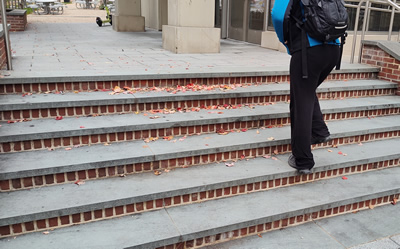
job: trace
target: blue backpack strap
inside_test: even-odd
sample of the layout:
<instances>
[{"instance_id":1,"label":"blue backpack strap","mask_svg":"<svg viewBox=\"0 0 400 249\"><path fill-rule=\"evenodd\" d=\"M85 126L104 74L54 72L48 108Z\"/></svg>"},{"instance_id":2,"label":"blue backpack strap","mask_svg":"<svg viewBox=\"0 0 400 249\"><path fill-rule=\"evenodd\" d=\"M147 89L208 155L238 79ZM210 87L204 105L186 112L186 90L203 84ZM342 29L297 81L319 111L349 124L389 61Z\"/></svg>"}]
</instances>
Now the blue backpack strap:
<instances>
[{"instance_id":1,"label":"blue backpack strap","mask_svg":"<svg viewBox=\"0 0 400 249\"><path fill-rule=\"evenodd\" d=\"M274 28L279 40L287 49L287 50L289 54L289 49L286 43L288 41L289 37L289 26L290 12L293 4L293 0L277 0L279 1L275 1L274 6L271 13L272 17L272 20Z\"/></svg>"}]
</instances>

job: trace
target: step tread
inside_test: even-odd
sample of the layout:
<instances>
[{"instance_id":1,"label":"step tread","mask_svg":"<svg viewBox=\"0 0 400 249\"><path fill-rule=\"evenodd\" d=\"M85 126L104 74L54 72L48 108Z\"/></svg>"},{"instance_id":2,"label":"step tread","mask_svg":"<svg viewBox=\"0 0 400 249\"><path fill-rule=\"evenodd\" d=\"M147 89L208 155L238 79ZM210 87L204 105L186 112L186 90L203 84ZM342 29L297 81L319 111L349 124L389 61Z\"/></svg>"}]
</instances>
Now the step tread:
<instances>
[{"instance_id":1,"label":"step tread","mask_svg":"<svg viewBox=\"0 0 400 249\"><path fill-rule=\"evenodd\" d=\"M376 249L387 248L381 244L376 246L370 242L376 240L381 241L382 238L386 238L400 233L400 215L392 215L400 212L400 205L386 205L375 208L328 218L311 222L297 226L265 233L260 237L256 235L228 242L206 247L203 249L232 249L255 248L265 248L284 249L289 248L293 249L308 248L320 248L339 249L348 248L362 244L364 244L364 248ZM393 240L390 248L398 248Z\"/></svg>"},{"instance_id":2,"label":"step tread","mask_svg":"<svg viewBox=\"0 0 400 249\"><path fill-rule=\"evenodd\" d=\"M204 125L209 124L256 120L289 117L289 104L281 102L265 106L254 106L251 108L244 106L238 109L212 110L204 110L182 113L177 112L173 114L149 114L146 116L140 114L111 115L92 117L67 118L57 121L53 119L47 119L33 120L28 122L6 123L2 124L0 131L0 142L9 142L75 136L142 130L146 130L187 126ZM400 107L400 98L397 96L384 96L380 97L372 97L332 100L326 100L320 101L321 109L323 113L333 113L383 109ZM158 116L154 119L149 118Z\"/></svg>"},{"instance_id":3,"label":"step tread","mask_svg":"<svg viewBox=\"0 0 400 249\"><path fill-rule=\"evenodd\" d=\"M170 141L160 139L155 142L146 143L141 140L113 143L109 146L100 145L85 146L69 150L59 149L52 151L43 150L0 154L0 180L24 177L35 175L43 175L87 169L121 165L135 163L164 160L174 158L186 157L237 150L247 149L271 146L290 143L290 126L285 126L280 128L249 130L247 132L233 133L226 135L223 140L217 133L189 136L181 142L177 137ZM400 115L381 117L334 121L328 123L332 138L361 135L373 133L395 131L400 130ZM63 158L62 162L58 158Z\"/></svg>"},{"instance_id":4,"label":"step tread","mask_svg":"<svg viewBox=\"0 0 400 249\"><path fill-rule=\"evenodd\" d=\"M0 215L0 226L7 224L12 224L34 220L39 220L55 216L59 216L133 203L144 202L150 200L159 199L231 186L237 186L249 183L264 181L285 177L295 176L296 172L287 165L288 154L276 156L278 160L260 158L235 162L234 167L226 167L224 163L206 165L199 167L192 167L185 169L177 169L157 176L152 173L137 174L124 177L103 179L94 181L88 181L83 185L79 186L75 184L59 185L49 187L5 193L0 193L0 207L2 211ZM327 149L318 149L313 152L316 163L314 171L319 172L337 168L346 167L400 158L400 139L390 139L388 140L365 143L361 146L357 144L342 146L338 148L331 148L332 152L328 152ZM346 157L338 154L339 150L348 155ZM24 203L31 203L25 206Z\"/></svg>"},{"instance_id":5,"label":"step tread","mask_svg":"<svg viewBox=\"0 0 400 249\"><path fill-rule=\"evenodd\" d=\"M79 241L82 247L89 245L95 248L101 248L107 245L116 248L137 247L148 248L185 241L255 225L289 217L315 212L325 209L380 197L399 193L400 189L400 167L386 169L349 176L347 180L336 178L306 184L298 185L244 195L201 203L176 207L109 220L102 221L54 230L45 236L40 233L24 235L10 241L0 240L0 243L13 243L13 248L18 248L28 242L32 246L40 245L43 249L57 244L57 248L70 248L72 243Z\"/></svg>"},{"instance_id":6,"label":"step tread","mask_svg":"<svg viewBox=\"0 0 400 249\"><path fill-rule=\"evenodd\" d=\"M278 95L285 95L289 94L289 83L280 83L278 84L264 84L256 86L248 86L244 85L233 90L229 90L223 91L218 89L210 91L203 90L201 91L193 91L179 92L172 94L165 91L138 92L133 94L120 94L110 95L109 92L81 92L78 94L73 93L55 94L36 94L23 96L14 94L4 95L0 99L0 111L11 110L36 109L49 108L83 106L109 105L118 104L144 103L155 102L181 101L185 100L201 99L229 98L241 96L242 97ZM341 91L345 90L349 91L354 90L381 89L396 88L397 84L379 80L354 80L352 81L338 81L326 82L319 87L317 92Z\"/></svg>"}]
</instances>

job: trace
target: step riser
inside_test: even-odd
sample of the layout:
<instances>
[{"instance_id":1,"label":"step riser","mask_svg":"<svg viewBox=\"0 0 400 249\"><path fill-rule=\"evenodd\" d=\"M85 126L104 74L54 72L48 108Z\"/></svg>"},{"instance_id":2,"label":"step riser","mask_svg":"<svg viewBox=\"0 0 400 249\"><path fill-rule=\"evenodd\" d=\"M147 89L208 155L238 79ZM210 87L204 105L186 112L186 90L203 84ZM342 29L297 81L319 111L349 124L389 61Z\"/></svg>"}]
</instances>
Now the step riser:
<instances>
[{"instance_id":1,"label":"step riser","mask_svg":"<svg viewBox=\"0 0 400 249\"><path fill-rule=\"evenodd\" d=\"M272 76L235 77L213 78L196 78L174 79L157 79L133 80L111 81L82 82L38 83L14 84L8 84L0 85L0 94L21 93L29 93L53 91L92 91L106 89L111 89L117 86L123 87L126 86L130 88L165 87L171 87L179 85L196 84L208 85L227 84L257 83L288 82L290 78L288 75L270 75ZM377 78L377 73L371 72L367 72L365 73L334 73L328 76L327 80L341 80L368 79Z\"/></svg>"},{"instance_id":2,"label":"step riser","mask_svg":"<svg viewBox=\"0 0 400 249\"><path fill-rule=\"evenodd\" d=\"M338 215L357 212L379 206L388 205L391 203L390 199L398 198L399 194L396 195L386 196L359 202L359 203L350 204L332 208L322 210L318 212L307 213L278 220L274 220L270 222L251 226L204 237L165 246L158 247L155 249L176 249L199 248L229 241L255 235L262 236L262 234L268 232L302 224Z\"/></svg>"},{"instance_id":3,"label":"step riser","mask_svg":"<svg viewBox=\"0 0 400 249\"><path fill-rule=\"evenodd\" d=\"M211 200L262 191L298 184L301 184L313 181L326 179L374 170L400 166L400 159L395 159L341 168L318 172L308 175L299 175L273 179L264 181L254 182L243 185L236 185L217 189L213 189L200 192L188 193L188 194L150 200L138 203L129 203L124 205L111 207L97 210L87 211L80 213L76 213L59 217L53 217L40 220L35 220L22 223L8 225L0 227L0 238L18 235L36 231L40 231L96 221L140 213L148 211L182 205L184 205ZM393 200L389 198L386 202Z\"/></svg>"},{"instance_id":4,"label":"step riser","mask_svg":"<svg viewBox=\"0 0 400 249\"><path fill-rule=\"evenodd\" d=\"M261 157L268 154L279 153L286 153L291 151L289 144L285 144L270 147L249 149L220 153L202 155L183 158L174 158L158 161L146 162L115 166L103 168L95 168L77 171L52 174L31 176L29 177L0 180L0 192L5 192L17 190L27 189L57 184L73 183L79 180L85 180L98 179L138 173L149 172L157 170L161 171L165 169L170 169L201 165L218 162L237 160L241 160L243 156L246 158L252 158ZM327 143L313 146L314 148L329 147L333 145L337 146L390 138L400 137L400 131L394 131L392 132L387 132L340 138L336 138Z\"/></svg>"},{"instance_id":5,"label":"step riser","mask_svg":"<svg viewBox=\"0 0 400 249\"><path fill-rule=\"evenodd\" d=\"M193 100L173 102L165 102L143 103L127 104L92 106L62 107L58 108L38 109L29 109L19 110L1 111L0 116L1 120L8 121L16 121L26 119L31 119L54 118L58 116L69 117L80 117L98 115L103 115L127 113L132 113L144 111L160 110L167 109L190 108L211 109L207 107L215 106L253 104L255 105L260 104L274 102L285 102L289 101L289 95L276 95L274 96L262 96L238 98L215 99L203 100ZM320 100L328 100L340 98L347 98L373 96L388 96L395 95L396 89L376 89L374 90L361 90L334 92L326 92L317 94Z\"/></svg>"},{"instance_id":6,"label":"step riser","mask_svg":"<svg viewBox=\"0 0 400 249\"><path fill-rule=\"evenodd\" d=\"M55 136L49 133L44 135L44 139L33 140L29 140L29 136L24 136L24 141L6 142L0 143L0 152L3 153L50 149L54 149L77 146L94 145L103 143L122 142L136 140L142 140L150 138L161 138L168 136L182 136L215 133L222 129L228 131L240 131L240 129L257 129L265 127L278 127L290 124L290 118L288 117L260 120L256 116L254 121L246 121L230 123L220 123L204 125L190 126L185 126L184 124L180 127L133 131L121 132L115 132L103 134L99 134L76 136L68 136L67 132L63 132L63 137L51 138ZM324 114L324 121L330 121L359 118L384 116L400 114L400 108L392 108L388 109L368 110L349 112ZM19 140L16 138L8 137L8 141ZM96 133L86 130L87 134Z\"/></svg>"}]
</instances>

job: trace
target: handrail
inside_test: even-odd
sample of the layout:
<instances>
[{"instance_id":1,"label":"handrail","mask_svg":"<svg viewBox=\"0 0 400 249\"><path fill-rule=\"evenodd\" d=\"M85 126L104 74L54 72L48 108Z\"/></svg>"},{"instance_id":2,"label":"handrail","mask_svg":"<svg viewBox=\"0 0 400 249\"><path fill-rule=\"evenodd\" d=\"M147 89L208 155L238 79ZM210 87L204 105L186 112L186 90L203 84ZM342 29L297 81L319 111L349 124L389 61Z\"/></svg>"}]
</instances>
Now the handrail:
<instances>
[{"instance_id":1,"label":"handrail","mask_svg":"<svg viewBox=\"0 0 400 249\"><path fill-rule=\"evenodd\" d=\"M366 31L368 29L369 23L370 14L371 10L374 10L384 12L390 12L391 14L390 24L389 25L388 40L391 40L392 31L394 22L394 17L396 13L400 13L400 6L396 2L396 0L392 1L393 0L358 0L358 4L359 5L349 4L345 4L346 8L347 7L357 8L355 23L354 30L353 41L351 53L350 63L354 63L355 50L357 39L358 24L360 15L361 8L363 8L366 14L364 16L363 25L362 29L361 40L364 40ZM391 7L391 9L386 9L371 7L371 3L383 4ZM359 56L358 61L360 64L361 60L362 46L360 46ZM398 41L400 41L400 30L398 36ZM352 0L352 2L356 2L357 0ZM365 6L362 4L365 3Z\"/></svg>"}]
</instances>

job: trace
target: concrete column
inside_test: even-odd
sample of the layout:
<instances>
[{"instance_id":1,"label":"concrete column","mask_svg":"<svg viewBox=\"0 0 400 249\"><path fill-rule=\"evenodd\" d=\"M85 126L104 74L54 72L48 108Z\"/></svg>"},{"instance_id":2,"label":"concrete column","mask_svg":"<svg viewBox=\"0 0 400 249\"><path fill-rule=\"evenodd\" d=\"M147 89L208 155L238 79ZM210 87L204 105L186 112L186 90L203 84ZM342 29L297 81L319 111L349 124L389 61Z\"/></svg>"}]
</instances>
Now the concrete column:
<instances>
[{"instance_id":1,"label":"concrete column","mask_svg":"<svg viewBox=\"0 0 400 249\"><path fill-rule=\"evenodd\" d=\"M168 25L163 25L163 48L176 53L220 53L220 28L214 28L215 0L168 0Z\"/></svg>"},{"instance_id":2,"label":"concrete column","mask_svg":"<svg viewBox=\"0 0 400 249\"><path fill-rule=\"evenodd\" d=\"M145 26L149 28L154 29L161 31L162 29L162 25L167 25L168 23L168 0L141 0L141 7L142 11L141 13L145 18Z\"/></svg>"},{"instance_id":3,"label":"concrete column","mask_svg":"<svg viewBox=\"0 0 400 249\"><path fill-rule=\"evenodd\" d=\"M120 32L141 32L145 31L145 18L141 14L141 0L115 0L115 13L112 17L113 30Z\"/></svg>"}]
</instances>

